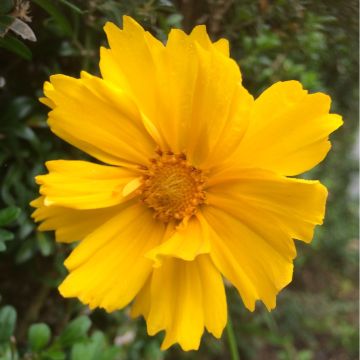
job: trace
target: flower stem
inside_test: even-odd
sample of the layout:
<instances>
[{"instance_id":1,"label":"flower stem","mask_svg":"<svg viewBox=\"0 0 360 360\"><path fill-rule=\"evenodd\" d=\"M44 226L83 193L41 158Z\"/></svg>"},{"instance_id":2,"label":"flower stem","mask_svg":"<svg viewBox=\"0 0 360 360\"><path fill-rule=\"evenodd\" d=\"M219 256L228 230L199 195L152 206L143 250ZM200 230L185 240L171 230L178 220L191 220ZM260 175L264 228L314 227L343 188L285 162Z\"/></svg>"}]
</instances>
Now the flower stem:
<instances>
[{"instance_id":1,"label":"flower stem","mask_svg":"<svg viewBox=\"0 0 360 360\"><path fill-rule=\"evenodd\" d=\"M226 324L226 329L229 345L230 348L231 360L240 360L236 339L233 327L231 318L229 313L228 317L227 326Z\"/></svg>"}]
</instances>

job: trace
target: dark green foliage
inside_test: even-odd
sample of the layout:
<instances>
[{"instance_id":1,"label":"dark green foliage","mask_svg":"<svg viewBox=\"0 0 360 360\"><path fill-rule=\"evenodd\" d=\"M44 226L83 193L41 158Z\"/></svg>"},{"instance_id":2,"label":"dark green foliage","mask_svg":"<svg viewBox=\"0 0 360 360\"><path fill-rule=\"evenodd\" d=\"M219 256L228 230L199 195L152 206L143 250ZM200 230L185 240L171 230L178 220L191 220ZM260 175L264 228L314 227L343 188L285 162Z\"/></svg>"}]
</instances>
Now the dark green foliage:
<instances>
[{"instance_id":1,"label":"dark green foliage","mask_svg":"<svg viewBox=\"0 0 360 360\"><path fill-rule=\"evenodd\" d=\"M14 0L0 0L0 306L0 359L93 360L229 359L229 347L225 338L219 341L206 334L199 352L183 353L176 347L164 353L159 350L162 336L148 337L143 320L130 321L126 310L108 314L99 309L91 313L77 301L62 299L56 288L66 274L62 264L71 247L54 243L52 234L37 232L31 219L29 202L38 195L33 176L44 172L44 161L52 159L79 159L87 157L49 133L46 121L47 109L38 102L43 83L52 74L61 73L76 77L82 69L98 75L99 47L107 43L102 28L106 21L113 21L120 25L123 14L131 15L161 40L165 40L170 27L183 27L188 30L198 23L206 23L213 39L224 37L230 39L232 57L241 65L245 85L255 96L278 80L299 79L309 91L324 91L333 98L333 111L344 115L345 125L332 137L333 148L325 162L305 177L321 179L330 189L325 225L318 230L311 246L299 244L293 283L279 295L277 309L270 314L260 305L253 314L246 311L233 288L228 290L229 306L242 359L270 360L358 359L357 296L358 273L357 168L355 149L358 115L358 3L353 0L289 0L243 0L239 1L201 0L185 1L149 0L124 1L106 0L31 0L30 5L32 21L27 23L35 33L38 42L24 40L9 29L13 20L19 17Z\"/></svg>"},{"instance_id":2,"label":"dark green foliage","mask_svg":"<svg viewBox=\"0 0 360 360\"><path fill-rule=\"evenodd\" d=\"M4 227L10 225L17 219L21 212L19 208L12 206L0 210L0 252L4 251L6 248L5 241L8 241L13 239L14 238L14 234L10 231L3 228Z\"/></svg>"},{"instance_id":3,"label":"dark green foliage","mask_svg":"<svg viewBox=\"0 0 360 360\"><path fill-rule=\"evenodd\" d=\"M16 318L16 313L15 309L11 306L4 306L0 311L0 343L5 343L9 341L13 333L15 328Z\"/></svg>"},{"instance_id":4,"label":"dark green foliage","mask_svg":"<svg viewBox=\"0 0 360 360\"><path fill-rule=\"evenodd\" d=\"M51 331L48 325L43 323L37 323L39 324L34 324L29 327L28 336L28 342L30 346L30 348L34 351L39 351L41 350L49 343L51 335Z\"/></svg>"},{"instance_id":5,"label":"dark green foliage","mask_svg":"<svg viewBox=\"0 0 360 360\"><path fill-rule=\"evenodd\" d=\"M74 344L85 337L87 332L91 326L91 322L89 318L85 316L81 316L69 323L65 328L61 336L60 337L60 341L63 346L66 347Z\"/></svg>"},{"instance_id":6,"label":"dark green foliage","mask_svg":"<svg viewBox=\"0 0 360 360\"><path fill-rule=\"evenodd\" d=\"M90 319L86 316L80 316L69 323L59 336L52 336L50 327L44 323L38 323L30 325L27 335L26 344L19 352L14 345L11 336L13 335L16 323L16 312L14 308L10 306L5 306L0 309L0 359L5 360L11 360L21 358L28 359L51 360L63 360L67 358L74 360L117 360L120 349L114 346L109 345L104 332L96 331L89 335L89 329L91 325Z\"/></svg>"}]
</instances>

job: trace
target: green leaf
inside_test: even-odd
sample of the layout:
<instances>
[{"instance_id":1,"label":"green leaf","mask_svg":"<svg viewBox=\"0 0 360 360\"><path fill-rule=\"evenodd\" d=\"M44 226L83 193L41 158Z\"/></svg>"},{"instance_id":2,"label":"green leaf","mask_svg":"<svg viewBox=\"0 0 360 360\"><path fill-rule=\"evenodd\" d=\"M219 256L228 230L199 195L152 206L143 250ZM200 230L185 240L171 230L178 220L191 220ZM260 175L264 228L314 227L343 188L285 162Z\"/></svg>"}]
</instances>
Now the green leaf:
<instances>
[{"instance_id":1,"label":"green leaf","mask_svg":"<svg viewBox=\"0 0 360 360\"><path fill-rule=\"evenodd\" d=\"M82 10L78 7L69 1L65 0L59 0L59 1L73 10L79 14L83 14L85 12Z\"/></svg>"},{"instance_id":2,"label":"green leaf","mask_svg":"<svg viewBox=\"0 0 360 360\"><path fill-rule=\"evenodd\" d=\"M15 258L15 263L17 264L21 264L25 262L32 258L32 257L35 253L37 249L36 247L35 240L33 236L22 243L16 253Z\"/></svg>"},{"instance_id":3,"label":"green leaf","mask_svg":"<svg viewBox=\"0 0 360 360\"><path fill-rule=\"evenodd\" d=\"M95 331L87 341L80 343L76 343L72 346L71 351L71 360L81 360L85 359L90 360L114 360L118 358L119 348L113 346L109 346L106 341L106 338L103 332L99 331Z\"/></svg>"},{"instance_id":4,"label":"green leaf","mask_svg":"<svg viewBox=\"0 0 360 360\"><path fill-rule=\"evenodd\" d=\"M13 22L15 18L11 16L7 15L0 15L0 36L4 34L8 28Z\"/></svg>"},{"instance_id":5,"label":"green leaf","mask_svg":"<svg viewBox=\"0 0 360 360\"><path fill-rule=\"evenodd\" d=\"M144 354L145 359L153 359L160 360L164 358L164 355L162 350L160 350L159 343L156 341L151 341L146 344Z\"/></svg>"},{"instance_id":6,"label":"green leaf","mask_svg":"<svg viewBox=\"0 0 360 360\"><path fill-rule=\"evenodd\" d=\"M13 0L1 0L0 3L0 14L7 14L13 9L14 5L14 4Z\"/></svg>"},{"instance_id":7,"label":"green leaf","mask_svg":"<svg viewBox=\"0 0 360 360\"><path fill-rule=\"evenodd\" d=\"M2 227L10 224L17 219L21 212L21 211L19 208L12 206L0 210L0 226Z\"/></svg>"},{"instance_id":8,"label":"green leaf","mask_svg":"<svg viewBox=\"0 0 360 360\"><path fill-rule=\"evenodd\" d=\"M7 342L5 343L0 343L0 359L3 360L19 360L19 355L16 349L14 349L14 344L10 343L12 342Z\"/></svg>"},{"instance_id":9,"label":"green leaf","mask_svg":"<svg viewBox=\"0 0 360 360\"><path fill-rule=\"evenodd\" d=\"M183 16L180 14L171 14L167 19L168 26L173 27L181 27L181 23L183 19Z\"/></svg>"},{"instance_id":10,"label":"green leaf","mask_svg":"<svg viewBox=\"0 0 360 360\"><path fill-rule=\"evenodd\" d=\"M0 47L4 48L18 55L27 60L31 60L32 58L32 54L30 50L23 42L19 40L15 37L11 35L7 34L5 38L0 38Z\"/></svg>"},{"instance_id":11,"label":"green leaf","mask_svg":"<svg viewBox=\"0 0 360 360\"><path fill-rule=\"evenodd\" d=\"M34 254L36 250L36 245L33 238L30 238L23 242L19 249L18 250L15 256L15 263L18 264L23 263L29 260Z\"/></svg>"},{"instance_id":12,"label":"green leaf","mask_svg":"<svg viewBox=\"0 0 360 360\"><path fill-rule=\"evenodd\" d=\"M28 341L32 350L38 351L44 348L49 343L51 335L51 331L48 325L44 323L37 323L39 324L34 324L30 326L28 333Z\"/></svg>"},{"instance_id":13,"label":"green leaf","mask_svg":"<svg viewBox=\"0 0 360 360\"><path fill-rule=\"evenodd\" d=\"M15 309L11 306L5 306L1 308L0 313L0 343L8 341L13 333L15 328L17 315Z\"/></svg>"},{"instance_id":14,"label":"green leaf","mask_svg":"<svg viewBox=\"0 0 360 360\"><path fill-rule=\"evenodd\" d=\"M2 252L6 250L6 246L4 242L7 241L12 240L14 238L14 234L11 232L0 228L0 252Z\"/></svg>"},{"instance_id":15,"label":"green leaf","mask_svg":"<svg viewBox=\"0 0 360 360\"><path fill-rule=\"evenodd\" d=\"M36 105L36 101L32 98L27 96L17 96L8 103L1 116L3 120L9 127L12 126L14 130L19 130L19 121L17 120L23 119L29 116L33 110Z\"/></svg>"},{"instance_id":16,"label":"green leaf","mask_svg":"<svg viewBox=\"0 0 360 360\"><path fill-rule=\"evenodd\" d=\"M14 234L11 232L7 230L1 229L0 227L0 243L6 241L12 240L14 238Z\"/></svg>"},{"instance_id":17,"label":"green leaf","mask_svg":"<svg viewBox=\"0 0 360 360\"><path fill-rule=\"evenodd\" d=\"M18 126L18 127L14 132L17 136L28 141L33 147L36 151L41 152L41 147L42 145L40 141L33 130L29 127L23 126Z\"/></svg>"},{"instance_id":18,"label":"green leaf","mask_svg":"<svg viewBox=\"0 0 360 360\"><path fill-rule=\"evenodd\" d=\"M38 247L40 251L43 256L47 256L51 254L53 250L53 243L44 233L40 232L38 232L36 236Z\"/></svg>"},{"instance_id":19,"label":"green leaf","mask_svg":"<svg viewBox=\"0 0 360 360\"><path fill-rule=\"evenodd\" d=\"M94 358L93 355L94 351L93 346L93 344L81 343L75 343L72 348L71 351L71 360L81 360L86 359L91 360Z\"/></svg>"},{"instance_id":20,"label":"green leaf","mask_svg":"<svg viewBox=\"0 0 360 360\"><path fill-rule=\"evenodd\" d=\"M101 360L115 360L119 359L119 357L120 347L115 346L111 346L104 350L103 351L101 356ZM150 359L162 360L164 355L162 353L161 356L157 358L152 358ZM160 348L160 345L158 345L158 348Z\"/></svg>"},{"instance_id":21,"label":"green leaf","mask_svg":"<svg viewBox=\"0 0 360 360\"><path fill-rule=\"evenodd\" d=\"M90 319L86 316L80 316L74 320L69 323L64 330L59 339L61 343L65 348L85 339L88 331L91 325Z\"/></svg>"},{"instance_id":22,"label":"green leaf","mask_svg":"<svg viewBox=\"0 0 360 360\"><path fill-rule=\"evenodd\" d=\"M54 5L53 1L47 0L33 0L34 4L35 3L42 8L50 15L51 15L56 22L59 26L65 35L70 36L72 35L72 28L69 22L63 13Z\"/></svg>"},{"instance_id":23,"label":"green leaf","mask_svg":"<svg viewBox=\"0 0 360 360\"><path fill-rule=\"evenodd\" d=\"M48 360L64 360L66 357L64 352L55 348L51 348L51 349L42 352L42 354L41 359Z\"/></svg>"}]
</instances>

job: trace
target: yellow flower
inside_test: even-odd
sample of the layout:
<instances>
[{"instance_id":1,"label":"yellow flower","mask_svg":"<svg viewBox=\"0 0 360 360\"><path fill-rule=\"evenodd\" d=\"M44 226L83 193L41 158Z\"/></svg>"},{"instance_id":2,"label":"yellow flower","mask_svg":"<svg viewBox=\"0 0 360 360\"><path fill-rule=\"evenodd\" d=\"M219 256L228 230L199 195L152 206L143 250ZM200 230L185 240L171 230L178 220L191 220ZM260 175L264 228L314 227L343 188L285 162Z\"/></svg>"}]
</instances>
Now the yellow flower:
<instances>
[{"instance_id":1,"label":"yellow flower","mask_svg":"<svg viewBox=\"0 0 360 360\"><path fill-rule=\"evenodd\" d=\"M291 281L296 251L293 238L309 243L312 239L315 225L323 222L327 190L320 182L289 178L309 170L323 160L330 148L328 135L342 124L341 116L329 113L330 98L323 93L308 94L297 81L277 82L255 100L241 84L241 74L237 65L229 56L228 42L224 39L211 43L204 26L196 26L189 36L180 30L171 30L166 47L129 17L125 17L122 31L110 22L104 26L111 49L101 48L101 78L82 72L80 79L55 74L45 83L43 103L50 107L49 126L56 135L107 165L81 161L57 160L47 162L48 174L36 177L42 195L31 204L37 208L32 217L40 223L39 230L55 230L57 242L81 241L64 263L70 273L58 289L64 297L77 297L91 308L100 307L110 312L132 303L132 316L144 315L150 336L165 329L164 349L178 342L184 350L198 349L204 328L219 339L227 320L227 307L222 275L236 287L246 308L253 312L256 300L261 300L269 311L275 307L277 293Z\"/></svg>"}]
</instances>

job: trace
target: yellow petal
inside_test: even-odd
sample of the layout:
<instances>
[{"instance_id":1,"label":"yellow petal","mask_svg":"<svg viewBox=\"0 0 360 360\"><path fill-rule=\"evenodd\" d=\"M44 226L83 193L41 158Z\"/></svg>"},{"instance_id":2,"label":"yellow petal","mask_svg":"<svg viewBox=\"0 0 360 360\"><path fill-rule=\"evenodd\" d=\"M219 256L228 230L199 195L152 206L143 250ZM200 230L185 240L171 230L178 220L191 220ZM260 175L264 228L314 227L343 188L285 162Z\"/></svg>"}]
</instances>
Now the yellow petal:
<instances>
[{"instance_id":1,"label":"yellow petal","mask_svg":"<svg viewBox=\"0 0 360 360\"><path fill-rule=\"evenodd\" d=\"M161 146L165 149L166 146L163 134L160 133L160 128L154 129L154 125L148 122L153 121L156 125L157 118L161 113L161 108L158 97L158 81L157 77L158 71L163 69L158 69L158 59L161 55L164 49L163 44L146 31L130 17L124 15L123 20L123 29L119 29L115 24L108 22L104 27L110 47L110 49L101 48L101 53L100 68L102 76L106 81L114 84L119 88L131 94L133 98L143 115L145 124L151 134Z\"/></svg>"},{"instance_id":2,"label":"yellow petal","mask_svg":"<svg viewBox=\"0 0 360 360\"><path fill-rule=\"evenodd\" d=\"M145 128L163 150L171 150L178 153L186 150L188 158L194 165L199 166L206 162L206 167L215 166L211 161L215 156L216 162L222 161L236 149L247 125L248 115L253 99L241 85L241 75L237 64L225 54L228 50L226 41L220 41L212 45L204 26L197 26L189 36L179 29L173 29L170 33L165 47L155 39L131 18L125 17L123 31L109 22L105 27L111 49L102 49L100 67L104 78L132 94L136 103L140 110Z\"/></svg>"},{"instance_id":3,"label":"yellow petal","mask_svg":"<svg viewBox=\"0 0 360 360\"><path fill-rule=\"evenodd\" d=\"M117 165L144 164L155 147L155 144L143 126L140 113L134 103L126 92L99 78L90 75L83 72L81 78L77 79L62 75L55 75L50 78L51 83L45 83L44 90L45 95L54 105L53 109L49 114L49 125L53 132L64 140L106 163Z\"/></svg>"},{"instance_id":4,"label":"yellow petal","mask_svg":"<svg viewBox=\"0 0 360 360\"><path fill-rule=\"evenodd\" d=\"M223 330L227 322L227 309L225 289L221 273L215 267L209 256L200 256L196 259L199 271L203 293L202 300L203 298L204 323L207 330L217 338L221 337Z\"/></svg>"},{"instance_id":5,"label":"yellow petal","mask_svg":"<svg viewBox=\"0 0 360 360\"><path fill-rule=\"evenodd\" d=\"M330 98L323 93L308 94L297 81L277 82L264 92L255 102L247 131L240 144L235 160L237 164L243 167L255 167L268 169L289 176L296 175L311 169L324 159L331 146L327 136L342 125L342 120L340 116L335 114L329 114Z\"/></svg>"},{"instance_id":6,"label":"yellow petal","mask_svg":"<svg viewBox=\"0 0 360 360\"><path fill-rule=\"evenodd\" d=\"M38 228L39 231L44 231L55 230L55 235L56 241L68 243L81 240L120 211L124 205L123 204L107 208L90 210L78 210L56 206L44 206L44 197L42 196L35 200L30 205L37 208L32 215L36 223L42 221Z\"/></svg>"},{"instance_id":7,"label":"yellow petal","mask_svg":"<svg viewBox=\"0 0 360 360\"><path fill-rule=\"evenodd\" d=\"M257 231L238 219L234 217L227 212L215 207L209 206L203 210L204 216L211 225L212 229L210 232L211 248L211 257L219 271L237 288L245 306L253 312L256 300L262 300L269 311L276 306L276 296L279 291L291 281L293 268L292 261L288 254L279 253L263 233Z\"/></svg>"},{"instance_id":8,"label":"yellow petal","mask_svg":"<svg viewBox=\"0 0 360 360\"><path fill-rule=\"evenodd\" d=\"M204 25L199 25L194 27L189 36L192 40L198 43L204 48L208 50L212 47L224 55L228 57L229 57L229 44L228 40L222 38L217 41L213 43L211 41L207 33L206 26Z\"/></svg>"},{"instance_id":9,"label":"yellow petal","mask_svg":"<svg viewBox=\"0 0 360 360\"><path fill-rule=\"evenodd\" d=\"M308 242L312 240L315 225L322 224L324 216L327 196L327 190L320 182L300 179L288 178L265 170L253 169L239 169L233 168L220 173L209 181L208 198L209 204L220 206L241 219L248 219L255 227L257 222L261 222L263 227L269 227L265 224L271 224L273 228L280 228L291 237Z\"/></svg>"},{"instance_id":10,"label":"yellow petal","mask_svg":"<svg viewBox=\"0 0 360 360\"><path fill-rule=\"evenodd\" d=\"M55 104L49 99L45 97L41 97L40 99L39 97L39 101L45 105L52 109L55 107Z\"/></svg>"},{"instance_id":11,"label":"yellow petal","mask_svg":"<svg viewBox=\"0 0 360 360\"><path fill-rule=\"evenodd\" d=\"M226 56L229 57L230 55L229 42L227 39L221 38L213 44L215 48Z\"/></svg>"},{"instance_id":12,"label":"yellow petal","mask_svg":"<svg viewBox=\"0 0 360 360\"><path fill-rule=\"evenodd\" d=\"M212 43L207 33L206 26L204 25L198 25L193 28L193 29L190 34L189 37L191 40L196 42L202 46L203 48L208 50L212 47Z\"/></svg>"},{"instance_id":13,"label":"yellow petal","mask_svg":"<svg viewBox=\"0 0 360 360\"><path fill-rule=\"evenodd\" d=\"M65 297L78 297L83 303L88 304L91 308L98 307L104 308L108 311L119 309L127 305L142 288L152 269L152 262L144 257L145 253L152 247L158 244L164 233L164 226L159 222L154 222L151 212L139 203L126 208L87 237L78 245L65 262L65 266L69 269L70 273L59 287L60 293Z\"/></svg>"},{"instance_id":14,"label":"yellow petal","mask_svg":"<svg viewBox=\"0 0 360 360\"><path fill-rule=\"evenodd\" d=\"M246 114L249 109L248 102L252 103L252 98L241 86L241 75L237 64L231 59L224 56L212 47L207 50L180 30L171 30L164 54L163 76L160 96L163 100L163 108L164 116L158 118L159 126L168 138L168 142L176 153L185 150L190 161L197 166L209 166L204 164L207 159L212 159L215 152L222 160L234 145L238 146L239 141L246 128Z\"/></svg>"},{"instance_id":15,"label":"yellow petal","mask_svg":"<svg viewBox=\"0 0 360 360\"><path fill-rule=\"evenodd\" d=\"M116 205L128 199L123 196L123 189L137 174L124 168L100 165L84 161L55 160L46 163L49 173L45 175L36 176L36 182L41 185L40 192L44 197L44 206L60 206L78 209L91 209L102 208Z\"/></svg>"},{"instance_id":16,"label":"yellow petal","mask_svg":"<svg viewBox=\"0 0 360 360\"><path fill-rule=\"evenodd\" d=\"M142 183L142 179L141 177L137 177L129 182L125 185L122 191L122 195L125 197L131 194L135 191L140 187Z\"/></svg>"},{"instance_id":17,"label":"yellow petal","mask_svg":"<svg viewBox=\"0 0 360 360\"><path fill-rule=\"evenodd\" d=\"M232 168L217 174L210 182L208 192L208 206L203 209L203 215L212 228L210 232L211 252L212 259L221 272L236 286L247 308L253 311L256 300L262 300L270 311L276 304L276 294L291 281L293 268L292 261L296 254L292 238L296 238L306 241L311 241L315 225L321 224L323 219L327 194L326 188L318 182L287 178L265 170Z\"/></svg>"},{"instance_id":18,"label":"yellow petal","mask_svg":"<svg viewBox=\"0 0 360 360\"><path fill-rule=\"evenodd\" d=\"M151 302L151 285L152 273L148 278L146 282L143 287L136 296L132 305L130 313L131 317L135 318L141 315L145 317L146 319L148 315L150 310Z\"/></svg>"},{"instance_id":19,"label":"yellow petal","mask_svg":"<svg viewBox=\"0 0 360 360\"><path fill-rule=\"evenodd\" d=\"M165 257L174 257L185 260L190 261L194 260L199 254L209 253L210 249L208 234L208 226L203 218L200 214L195 215L187 223L183 223L179 225L172 236L156 248L154 248L145 256L154 261L154 267L160 267Z\"/></svg>"},{"instance_id":20,"label":"yellow petal","mask_svg":"<svg viewBox=\"0 0 360 360\"><path fill-rule=\"evenodd\" d=\"M148 333L152 335L162 330L167 331L161 349L165 349L178 342L184 351L198 349L204 326L217 337L220 337L225 326L227 317L226 300L223 281L220 274L215 268L208 255L200 255L193 261L185 261L173 258L166 258L160 268L155 269L151 277L136 299L132 313L133 317L141 314L146 317Z\"/></svg>"},{"instance_id":21,"label":"yellow petal","mask_svg":"<svg viewBox=\"0 0 360 360\"><path fill-rule=\"evenodd\" d=\"M166 335L162 345L162 349L166 349L175 343L178 342L185 351L199 348L200 340L204 327L204 317L202 307L202 296L201 281L198 269L195 261L187 262L170 258L168 258L159 269L154 270L151 286L151 306L147 321L147 327L149 335L153 335L161 330L166 330Z\"/></svg>"},{"instance_id":22,"label":"yellow petal","mask_svg":"<svg viewBox=\"0 0 360 360\"><path fill-rule=\"evenodd\" d=\"M220 167L230 159L239 146L247 128L254 100L244 87L238 84L235 91L232 101L229 108L227 117L221 127L211 127L209 133L209 137L212 141L211 151L209 151L207 156L202 163L202 167L209 169ZM218 114L219 118L220 120L220 114Z\"/></svg>"}]
</instances>

